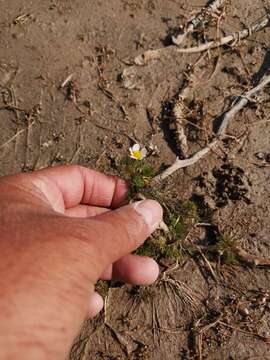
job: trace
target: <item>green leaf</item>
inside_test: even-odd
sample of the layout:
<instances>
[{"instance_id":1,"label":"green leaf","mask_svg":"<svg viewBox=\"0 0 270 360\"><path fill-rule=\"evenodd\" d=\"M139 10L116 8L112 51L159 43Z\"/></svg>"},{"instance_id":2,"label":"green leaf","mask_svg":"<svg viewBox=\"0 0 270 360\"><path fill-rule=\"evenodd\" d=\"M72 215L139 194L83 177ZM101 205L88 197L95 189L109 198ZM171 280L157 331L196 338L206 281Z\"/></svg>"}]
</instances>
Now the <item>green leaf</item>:
<instances>
[{"instance_id":1,"label":"green leaf","mask_svg":"<svg viewBox=\"0 0 270 360\"><path fill-rule=\"evenodd\" d=\"M154 171L152 167L148 164L145 164L142 166L141 173L144 177L151 178L154 176Z\"/></svg>"},{"instance_id":2,"label":"green leaf","mask_svg":"<svg viewBox=\"0 0 270 360\"><path fill-rule=\"evenodd\" d=\"M145 181L141 176L137 175L136 174L132 180L131 178L132 185L136 187L138 189L142 189L145 185Z\"/></svg>"}]
</instances>

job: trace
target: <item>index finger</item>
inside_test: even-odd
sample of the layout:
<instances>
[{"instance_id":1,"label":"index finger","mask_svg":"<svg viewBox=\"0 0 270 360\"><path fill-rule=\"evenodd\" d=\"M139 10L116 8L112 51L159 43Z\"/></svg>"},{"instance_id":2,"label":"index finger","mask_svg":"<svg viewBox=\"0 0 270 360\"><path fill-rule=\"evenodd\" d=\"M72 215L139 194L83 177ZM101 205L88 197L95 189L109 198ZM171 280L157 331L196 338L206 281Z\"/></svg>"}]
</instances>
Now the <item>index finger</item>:
<instances>
[{"instance_id":1,"label":"index finger","mask_svg":"<svg viewBox=\"0 0 270 360\"><path fill-rule=\"evenodd\" d=\"M80 204L90 205L109 208L116 208L124 201L127 194L128 187L125 181L115 176L106 175L102 173L81 166L71 165L62 166L44 169L28 174L30 180L45 196L54 209L62 208L66 209L71 208Z\"/></svg>"}]
</instances>

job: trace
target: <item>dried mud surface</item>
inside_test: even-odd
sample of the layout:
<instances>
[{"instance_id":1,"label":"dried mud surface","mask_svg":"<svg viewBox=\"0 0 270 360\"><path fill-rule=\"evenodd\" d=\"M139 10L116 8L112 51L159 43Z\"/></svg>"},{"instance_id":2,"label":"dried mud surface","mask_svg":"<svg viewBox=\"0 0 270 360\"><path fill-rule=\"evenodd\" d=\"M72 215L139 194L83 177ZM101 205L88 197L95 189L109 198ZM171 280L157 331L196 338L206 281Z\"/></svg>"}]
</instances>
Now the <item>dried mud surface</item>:
<instances>
[{"instance_id":1,"label":"dried mud surface","mask_svg":"<svg viewBox=\"0 0 270 360\"><path fill-rule=\"evenodd\" d=\"M168 55L143 67L130 67L134 58L144 51L168 45L171 33L204 5L204 1L166 0L110 0L100 1L70 0L2 1L0 16L0 165L0 174L4 175L56 165L73 163L103 170L125 155L133 140L146 145L152 144L159 150L149 160L157 171L173 162L176 156L176 146L170 126L170 108L172 100L177 94L191 65L197 62L201 55ZM207 263L202 257L192 256L177 268L173 268L148 289L135 289L128 285L115 286L110 289L106 303L106 318L103 313L97 319L86 322L72 350L71 359L242 359L270 359L269 339L270 335L270 273L268 268L238 264L219 264L210 258ZM270 225L269 221L270 191L269 155L270 151L270 96L268 87L259 97L236 116L227 132L232 136L217 149L192 167L179 171L164 181L159 190L174 200L200 197L212 210L220 231L248 253L266 259L270 258ZM270 65L269 38L270 28L266 29L239 44L212 51L200 60L189 106L187 127L190 154L204 146L211 136L213 120L230 106L235 96L248 89L267 72ZM258 19L270 5L268 1L242 1L230 0L220 26L222 34L229 34ZM72 73L72 86L61 88L61 83ZM189 46L201 39L202 31L188 41ZM207 235L193 233L195 240ZM213 24L210 30L215 33L217 27ZM211 269L219 275L214 278Z\"/></svg>"}]
</instances>

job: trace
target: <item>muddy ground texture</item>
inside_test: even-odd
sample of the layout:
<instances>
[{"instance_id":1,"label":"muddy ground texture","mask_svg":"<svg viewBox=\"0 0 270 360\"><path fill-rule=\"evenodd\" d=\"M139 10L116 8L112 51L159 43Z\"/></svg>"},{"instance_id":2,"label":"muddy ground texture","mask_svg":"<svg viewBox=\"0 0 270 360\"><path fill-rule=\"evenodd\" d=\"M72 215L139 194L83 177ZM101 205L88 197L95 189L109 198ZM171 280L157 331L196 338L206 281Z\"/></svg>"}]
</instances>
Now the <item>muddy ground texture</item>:
<instances>
[{"instance_id":1,"label":"muddy ground texture","mask_svg":"<svg viewBox=\"0 0 270 360\"><path fill-rule=\"evenodd\" d=\"M146 50L168 46L173 33L204 5L204 1L167 0L43 1L1 1L0 22L0 121L1 175L62 164L77 164L117 173L122 159L127 155L129 146L136 142L148 147L148 161L157 173L171 164L179 154L172 125L173 121L172 110L176 96L192 74L194 84L185 105L185 132L187 136L189 155L205 146L213 136L214 119L230 108L236 96L249 89L267 73L270 65L269 27L246 40L202 54L184 55L169 54L142 67L134 66L134 58ZM228 136L212 151L195 165L179 171L151 188L153 192L169 210L166 220L170 233L157 232L141 252L150 254L157 258L161 267L161 278L151 287L146 288L127 285L102 283L98 285L106 300L106 311L95 320L86 322L70 353L72 359L270 359L270 275L268 266L270 257L269 220L270 194L270 95L267 87L262 93L233 119L227 131ZM229 34L251 24L263 15L270 4L266 1L242 1L230 0L219 22L220 35ZM215 38L217 30L217 19L187 38L185 46L191 46ZM62 84L73 73L73 78ZM264 267L258 260L264 258ZM250 262L242 253L251 257Z\"/></svg>"}]
</instances>

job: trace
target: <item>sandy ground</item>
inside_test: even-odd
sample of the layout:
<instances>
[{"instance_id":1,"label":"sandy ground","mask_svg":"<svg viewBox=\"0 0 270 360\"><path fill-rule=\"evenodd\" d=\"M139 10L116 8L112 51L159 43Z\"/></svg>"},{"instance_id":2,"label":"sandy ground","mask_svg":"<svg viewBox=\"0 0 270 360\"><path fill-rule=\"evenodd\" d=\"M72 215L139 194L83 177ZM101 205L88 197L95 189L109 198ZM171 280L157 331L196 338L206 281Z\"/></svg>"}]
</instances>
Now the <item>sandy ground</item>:
<instances>
[{"instance_id":1,"label":"sandy ground","mask_svg":"<svg viewBox=\"0 0 270 360\"><path fill-rule=\"evenodd\" d=\"M214 50L205 54L182 55L169 53L165 56L142 67L132 65L135 57L146 50L168 46L172 34L204 5L204 1L166 0L110 0L101 1L72 0L1 1L0 3L0 149L1 175L72 163L109 171L117 161L127 154L129 146L135 141L157 150L148 158L157 172L172 163L177 155L177 148L171 124L171 106L187 77L194 75L192 89L186 102L186 119L185 130L188 135L189 155L205 146L212 135L214 119L230 107L236 96L251 88L269 70L269 27L234 46ZM267 340L270 335L270 285L268 268L231 261L219 261L214 257L193 253L176 267L161 269L169 272L149 289L135 289L128 285L114 285L106 295L106 314L86 323L72 350L71 359L270 359L270 350ZM191 238L200 245L213 246L218 242L221 233L233 249L235 244L249 254L266 259L270 258L269 220L270 180L269 162L270 156L269 87L234 118L228 130L229 137L213 152L193 166L177 172L158 186L158 191L174 201L196 199L199 206L212 210L212 231L191 232ZM251 24L265 14L269 1L242 1L230 0L227 4L219 26L220 34L229 34ZM186 47L216 37L217 24L214 20L209 26L200 29L187 39ZM73 79L65 86L60 86L71 74Z\"/></svg>"}]
</instances>

